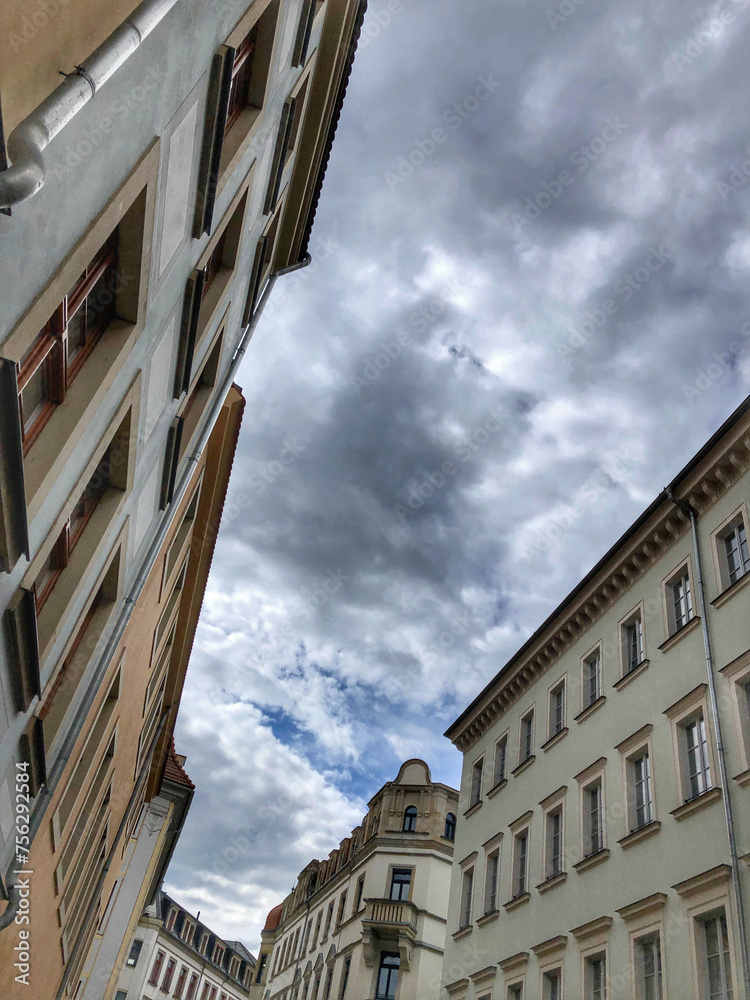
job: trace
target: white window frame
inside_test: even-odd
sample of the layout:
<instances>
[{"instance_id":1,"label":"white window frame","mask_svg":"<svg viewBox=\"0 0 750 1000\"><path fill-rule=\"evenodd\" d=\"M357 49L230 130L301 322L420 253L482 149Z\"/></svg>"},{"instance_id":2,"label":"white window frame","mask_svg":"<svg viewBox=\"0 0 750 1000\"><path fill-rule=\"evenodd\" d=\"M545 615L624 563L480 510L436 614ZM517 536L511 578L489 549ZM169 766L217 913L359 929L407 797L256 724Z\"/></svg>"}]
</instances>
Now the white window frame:
<instances>
[{"instance_id":1,"label":"white window frame","mask_svg":"<svg viewBox=\"0 0 750 1000\"><path fill-rule=\"evenodd\" d=\"M483 915L487 915L498 911L500 898L501 854L501 848L503 836L500 832L484 844L484 864ZM492 890L492 867L496 862L496 870L494 876L494 898Z\"/></svg>"},{"instance_id":2,"label":"white window frame","mask_svg":"<svg viewBox=\"0 0 750 1000\"><path fill-rule=\"evenodd\" d=\"M458 931L463 931L472 926L475 901L475 885L476 877L475 854L469 863L465 863L461 868L460 897L459 922Z\"/></svg>"},{"instance_id":3,"label":"white window frame","mask_svg":"<svg viewBox=\"0 0 750 1000\"><path fill-rule=\"evenodd\" d=\"M620 680L634 673L643 663L648 661L646 642L645 613L643 601L636 605L618 623L620 670ZM630 648L629 629L640 622L640 640L636 639L637 652L640 656L637 663L630 657Z\"/></svg>"},{"instance_id":4,"label":"white window frame","mask_svg":"<svg viewBox=\"0 0 750 1000\"><path fill-rule=\"evenodd\" d=\"M692 571L692 564L690 556L686 556L681 562L668 576L663 579L661 584L666 638L671 638L687 626L696 616L696 595L694 585L694 575ZM682 597L681 602L684 606L679 613L676 606L675 588L682 584L686 578L688 582L688 590Z\"/></svg>"},{"instance_id":5,"label":"white window frame","mask_svg":"<svg viewBox=\"0 0 750 1000\"><path fill-rule=\"evenodd\" d=\"M650 724L643 727L616 747L621 756L623 779L623 787L625 794L625 826L624 839L656 823L658 818L652 737L652 728ZM648 816L643 822L638 823L638 812L643 806L638 799L638 789L642 782L638 763L646 754L649 762L648 777L645 786L649 796L650 805Z\"/></svg>"},{"instance_id":6,"label":"white window frame","mask_svg":"<svg viewBox=\"0 0 750 1000\"><path fill-rule=\"evenodd\" d=\"M528 708L521 716L519 721L518 764L519 768L525 763L534 757L535 725L535 705ZM530 720L530 738L527 737L526 723ZM526 752L527 744L530 748L527 754Z\"/></svg>"},{"instance_id":7,"label":"white window frame","mask_svg":"<svg viewBox=\"0 0 750 1000\"><path fill-rule=\"evenodd\" d=\"M581 657L581 714L590 708L603 697L602 643L598 642ZM590 699L590 672L589 665L595 659L597 663L597 695L595 699Z\"/></svg>"},{"instance_id":8,"label":"white window frame","mask_svg":"<svg viewBox=\"0 0 750 1000\"><path fill-rule=\"evenodd\" d=\"M566 729L567 696L567 675L563 674L555 683L548 688L547 704L548 708L547 742L552 740ZM557 697L561 693L561 705L557 704Z\"/></svg>"},{"instance_id":9,"label":"white window frame","mask_svg":"<svg viewBox=\"0 0 750 1000\"><path fill-rule=\"evenodd\" d=\"M735 580L731 579L730 569L727 556L725 539L739 526L743 528L748 547L750 547L750 533L747 528L750 523L746 504L744 500L712 533L712 548L719 595L744 580L750 577L748 570L738 575Z\"/></svg>"},{"instance_id":10,"label":"white window frame","mask_svg":"<svg viewBox=\"0 0 750 1000\"><path fill-rule=\"evenodd\" d=\"M624 922L628 932L630 963L632 971L633 1000L648 1000L645 985L645 972L642 948L646 941L655 941L658 945L660 960L660 973L661 993L656 996L655 1000L666 1000L665 950L664 916L666 909L667 893L657 892L617 910L618 914Z\"/></svg>"},{"instance_id":11,"label":"white window frame","mask_svg":"<svg viewBox=\"0 0 750 1000\"><path fill-rule=\"evenodd\" d=\"M494 745L493 764L492 787L495 788L506 781L508 777L509 753L509 730L506 729L504 733L496 740ZM498 761L501 748L504 748L503 759L504 757L504 765L500 778L498 775L499 770L498 765Z\"/></svg>"},{"instance_id":12,"label":"white window frame","mask_svg":"<svg viewBox=\"0 0 750 1000\"><path fill-rule=\"evenodd\" d=\"M575 776L579 786L579 852L581 862L599 855L607 849L607 834L606 775L606 758L601 758ZM598 850L594 851L588 850L591 845L591 829L590 818L591 812L589 794L594 787L599 788L599 806L598 813L600 825L599 846Z\"/></svg>"},{"instance_id":13,"label":"white window frame","mask_svg":"<svg viewBox=\"0 0 750 1000\"><path fill-rule=\"evenodd\" d=\"M482 801L482 795L484 780L484 753L472 762L470 774L470 799L468 808L470 809Z\"/></svg>"},{"instance_id":14,"label":"white window frame","mask_svg":"<svg viewBox=\"0 0 750 1000\"><path fill-rule=\"evenodd\" d=\"M542 857L541 886L565 873L566 848L565 843L565 807L567 786L563 786L540 802L543 812L543 853ZM552 819L559 815L559 867L553 871L553 856L554 846L552 832L550 828Z\"/></svg>"}]
</instances>

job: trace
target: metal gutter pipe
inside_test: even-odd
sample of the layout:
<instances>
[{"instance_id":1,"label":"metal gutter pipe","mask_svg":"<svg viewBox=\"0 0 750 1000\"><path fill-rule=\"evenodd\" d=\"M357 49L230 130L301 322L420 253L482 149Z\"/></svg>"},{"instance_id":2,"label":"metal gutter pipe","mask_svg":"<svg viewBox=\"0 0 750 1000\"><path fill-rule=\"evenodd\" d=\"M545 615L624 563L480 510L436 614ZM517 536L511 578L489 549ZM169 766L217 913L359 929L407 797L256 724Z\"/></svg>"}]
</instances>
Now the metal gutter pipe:
<instances>
[{"instance_id":1,"label":"metal gutter pipe","mask_svg":"<svg viewBox=\"0 0 750 1000\"><path fill-rule=\"evenodd\" d=\"M676 498L668 488L666 493L669 498L690 520L696 569L696 581L707 672L709 699L716 737L719 771L730 855L733 892L737 916L745 1000L750 1000L750 957L748 953L748 941L739 866L739 861L730 792L730 788L714 672L714 667L707 616L702 565L698 536L696 511L689 502Z\"/></svg>"},{"instance_id":2,"label":"metal gutter pipe","mask_svg":"<svg viewBox=\"0 0 750 1000\"><path fill-rule=\"evenodd\" d=\"M199 438L175 487L173 498L144 557L132 586L119 611L118 616L100 658L94 675L36 803L30 818L30 844L38 831L46 809L72 753L126 626L131 616L171 525L175 511L187 489L194 470L208 441L251 338L278 277L310 265L311 255L307 252L301 261L273 273L243 334L228 370L211 405ZM8 873L8 904L0 919L0 931L13 921L18 905L19 899L13 876L15 861L12 861Z\"/></svg>"},{"instance_id":3,"label":"metal gutter pipe","mask_svg":"<svg viewBox=\"0 0 750 1000\"><path fill-rule=\"evenodd\" d=\"M41 189L45 181L44 151L51 141L64 127L96 94L103 85L126 61L179 0L144 0L127 19L71 74L30 115L17 125L7 140L7 150L11 165L0 173L0 208L8 208L30 198Z\"/></svg>"}]
</instances>

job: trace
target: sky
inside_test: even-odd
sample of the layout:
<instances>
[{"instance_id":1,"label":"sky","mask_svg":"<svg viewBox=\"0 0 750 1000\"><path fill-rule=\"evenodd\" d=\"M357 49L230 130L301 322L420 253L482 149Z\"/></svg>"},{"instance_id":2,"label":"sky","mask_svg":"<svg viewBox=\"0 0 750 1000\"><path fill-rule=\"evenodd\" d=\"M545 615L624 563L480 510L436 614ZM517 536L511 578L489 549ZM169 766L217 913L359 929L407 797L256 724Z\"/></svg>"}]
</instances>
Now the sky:
<instances>
[{"instance_id":1,"label":"sky","mask_svg":"<svg viewBox=\"0 0 750 1000\"><path fill-rule=\"evenodd\" d=\"M315 221L311 267L279 280L237 378L248 400L226 506L176 729L177 747L197 788L165 888L220 934L257 950L265 916L292 888L298 873L313 857L325 858L363 817L368 799L413 755L427 760L434 779L458 786L461 756L441 733L750 391L750 129L747 118L749 0L704 4L674 0L461 0L371 0Z\"/></svg>"}]
</instances>

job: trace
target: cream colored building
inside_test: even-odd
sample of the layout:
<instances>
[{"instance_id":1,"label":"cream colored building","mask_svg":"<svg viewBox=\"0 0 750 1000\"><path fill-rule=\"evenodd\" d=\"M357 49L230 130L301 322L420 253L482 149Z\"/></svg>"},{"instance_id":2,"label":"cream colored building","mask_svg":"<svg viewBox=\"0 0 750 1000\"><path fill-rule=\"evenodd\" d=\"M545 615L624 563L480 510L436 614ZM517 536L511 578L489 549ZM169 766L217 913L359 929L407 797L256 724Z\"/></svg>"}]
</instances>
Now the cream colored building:
<instances>
[{"instance_id":1,"label":"cream colored building","mask_svg":"<svg viewBox=\"0 0 750 1000\"><path fill-rule=\"evenodd\" d=\"M381 788L368 804L368 812L363 821L324 861L312 861L300 874L294 891L270 915L263 933L253 997L278 1000L428 1000L438 995L444 945L458 793L446 785L432 782L428 766L421 760L405 761L396 778Z\"/></svg>"},{"instance_id":2,"label":"cream colored building","mask_svg":"<svg viewBox=\"0 0 750 1000\"><path fill-rule=\"evenodd\" d=\"M747 922L750 906L750 406L748 398L457 719L446 734L463 753L459 831L456 842L442 997L446 1000L743 1000L747 1000Z\"/></svg>"}]
</instances>

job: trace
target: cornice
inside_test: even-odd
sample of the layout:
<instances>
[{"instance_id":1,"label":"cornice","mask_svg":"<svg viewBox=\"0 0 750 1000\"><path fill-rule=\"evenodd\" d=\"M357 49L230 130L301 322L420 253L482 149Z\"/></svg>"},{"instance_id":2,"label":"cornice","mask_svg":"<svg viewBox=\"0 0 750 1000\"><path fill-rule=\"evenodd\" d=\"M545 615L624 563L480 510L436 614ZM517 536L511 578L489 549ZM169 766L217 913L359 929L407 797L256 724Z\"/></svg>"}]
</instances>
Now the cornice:
<instances>
[{"instance_id":1,"label":"cornice","mask_svg":"<svg viewBox=\"0 0 750 1000\"><path fill-rule=\"evenodd\" d=\"M461 752L467 752L496 721L516 703L525 692L564 655L687 533L690 524L689 517L662 493L642 515L643 523L636 521L623 538L592 572L592 579L584 580L529 642L521 655L503 668L473 709L469 709L446 733ZM750 468L750 419L744 403L732 426L720 430L672 484L671 493L692 505L700 517L727 493Z\"/></svg>"}]
</instances>

